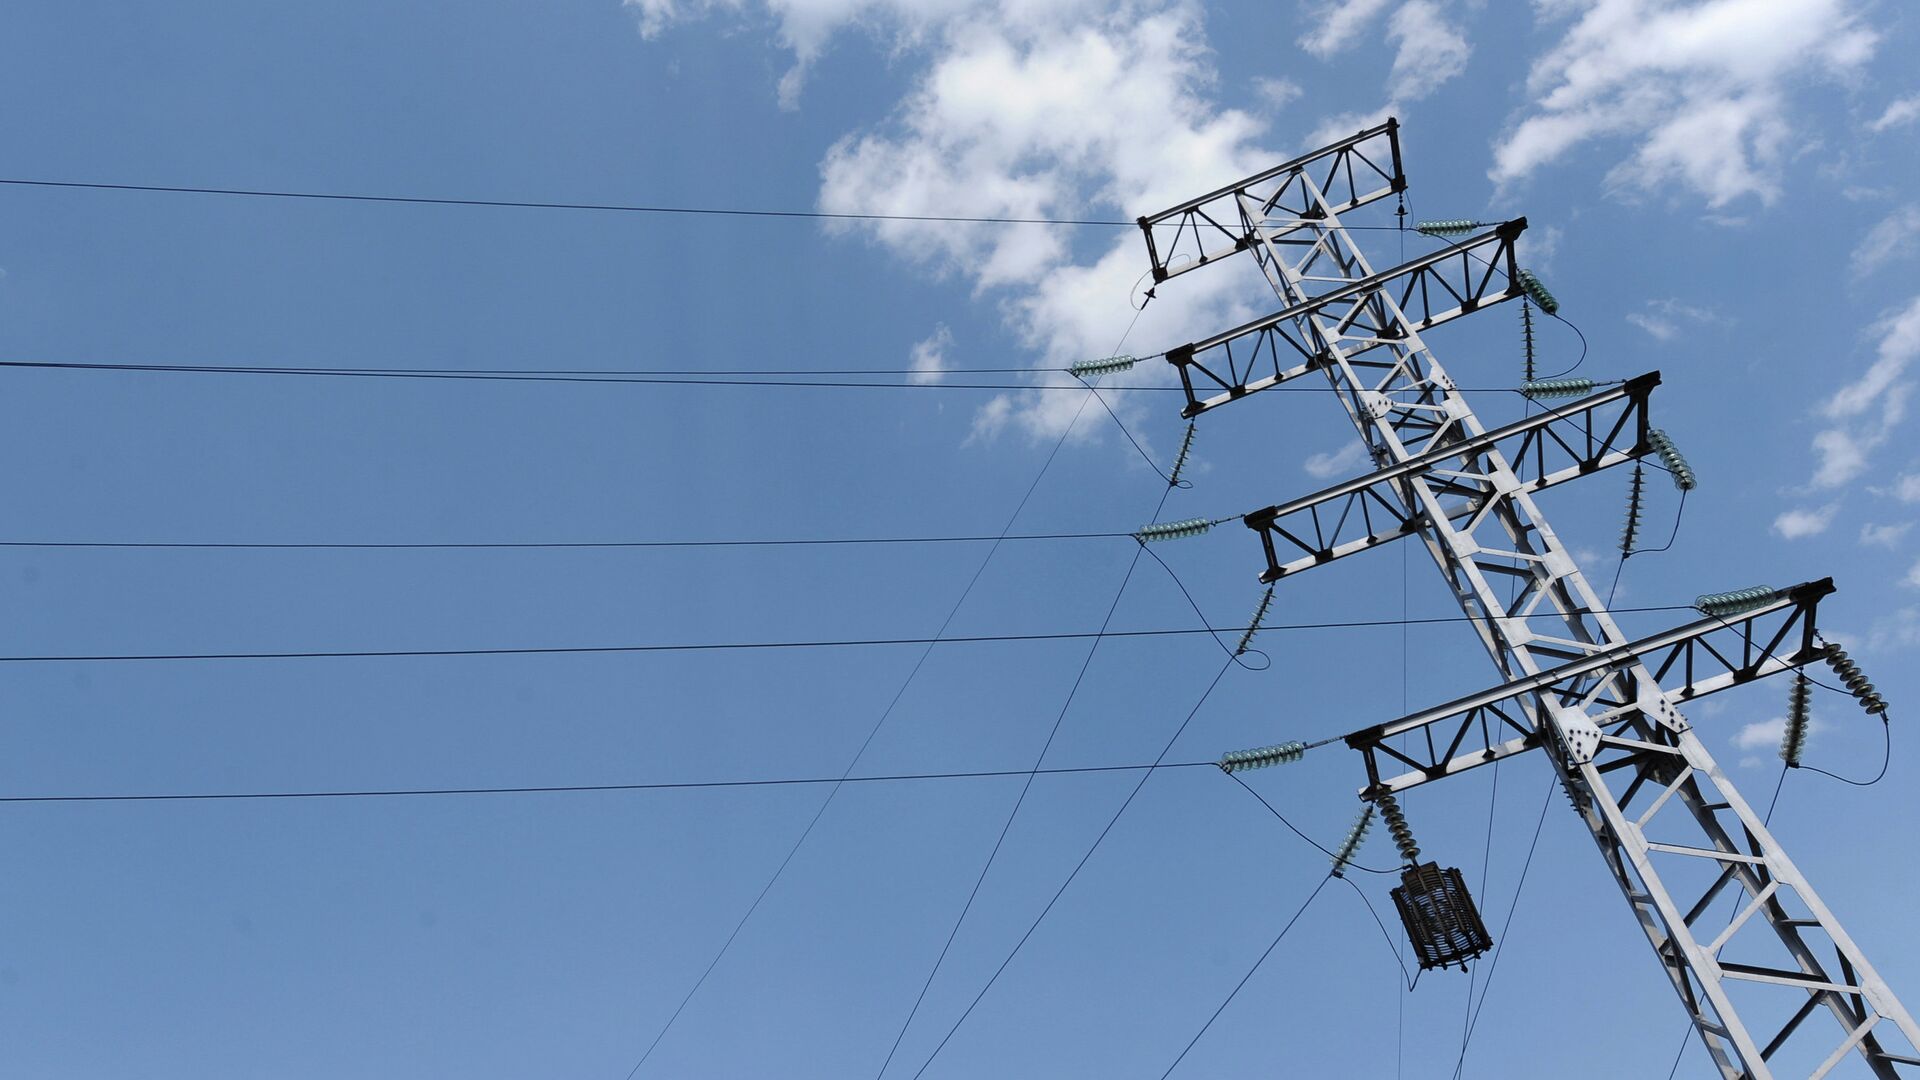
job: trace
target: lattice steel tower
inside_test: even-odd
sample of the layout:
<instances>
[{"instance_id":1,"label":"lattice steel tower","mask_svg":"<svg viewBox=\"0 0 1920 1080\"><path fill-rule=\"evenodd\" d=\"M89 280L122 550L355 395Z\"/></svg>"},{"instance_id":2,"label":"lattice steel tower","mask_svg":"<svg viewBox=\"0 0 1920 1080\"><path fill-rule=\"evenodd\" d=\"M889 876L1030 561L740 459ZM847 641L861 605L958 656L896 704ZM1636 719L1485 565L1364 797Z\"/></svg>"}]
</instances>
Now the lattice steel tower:
<instances>
[{"instance_id":1,"label":"lattice steel tower","mask_svg":"<svg viewBox=\"0 0 1920 1080\"><path fill-rule=\"evenodd\" d=\"M1274 314L1168 352L1186 390L1187 418L1299 377L1328 378L1373 458L1378 471L1245 517L1263 543L1268 583L1400 538L1419 536L1505 680L1500 686L1349 736L1369 770L1363 798L1391 804L1392 794L1533 748L1544 748L1717 1067L1725 1077L1823 1076L1851 1057L1876 1077L1920 1076L1920 1028L1720 769L1676 704L1825 657L1813 620L1830 581L1750 592L1692 624L1633 642L1625 638L1535 504L1534 491L1660 450L1664 437L1648 428L1647 401L1660 376L1653 372L1489 432L1421 337L1428 328L1531 291L1551 303L1515 261L1524 219L1506 222L1390 269L1375 273L1339 216L1405 191L1396 121L1392 121L1140 221L1156 284L1247 252L1284 305ZM1706 911L1732 885L1739 900L1730 923ZM1839 1032L1806 1019L1822 1009L1838 1022Z\"/></svg>"}]
</instances>

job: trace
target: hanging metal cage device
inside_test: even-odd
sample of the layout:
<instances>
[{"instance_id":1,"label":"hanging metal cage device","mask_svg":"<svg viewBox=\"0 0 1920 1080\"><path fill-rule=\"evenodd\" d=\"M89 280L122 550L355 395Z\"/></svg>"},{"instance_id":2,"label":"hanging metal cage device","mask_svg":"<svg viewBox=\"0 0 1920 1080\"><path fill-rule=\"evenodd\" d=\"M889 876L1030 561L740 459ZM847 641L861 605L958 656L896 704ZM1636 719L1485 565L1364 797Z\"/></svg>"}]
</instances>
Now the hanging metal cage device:
<instances>
[{"instance_id":1,"label":"hanging metal cage device","mask_svg":"<svg viewBox=\"0 0 1920 1080\"><path fill-rule=\"evenodd\" d=\"M1460 965L1464 969L1466 962L1492 948L1491 939L1458 868L1441 869L1433 861L1407 867L1402 874L1402 884L1392 890L1392 897L1422 970Z\"/></svg>"}]
</instances>

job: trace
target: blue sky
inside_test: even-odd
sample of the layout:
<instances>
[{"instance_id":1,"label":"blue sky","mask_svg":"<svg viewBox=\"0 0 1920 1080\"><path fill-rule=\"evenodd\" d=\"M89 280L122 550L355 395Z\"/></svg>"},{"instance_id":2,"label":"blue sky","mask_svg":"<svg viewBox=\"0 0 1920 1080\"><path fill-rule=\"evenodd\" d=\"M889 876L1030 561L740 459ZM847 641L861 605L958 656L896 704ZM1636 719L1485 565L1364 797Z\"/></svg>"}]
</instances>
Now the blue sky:
<instances>
[{"instance_id":1,"label":"blue sky","mask_svg":"<svg viewBox=\"0 0 1920 1080\"><path fill-rule=\"evenodd\" d=\"M1917 31L1901 5L1850 0L1545 0L1535 5L1379 0L1329 6L937 0L581 1L563 4L14 4L0 41L5 177L463 197L961 215L1132 218L1394 113L1402 120L1415 217L1530 217L1528 257L1592 344L1583 375L1665 374L1653 409L1701 474L1675 549L1627 564L1621 605L1684 604L1699 592L1836 577L1824 617L1894 704L1920 700L1920 460L1908 449L1910 369L1920 350ZM625 1077L820 805L816 787L289 803L13 804L0 817L0 1060L21 1077ZM1146 258L1133 229L763 221L12 188L0 192L0 359L310 366L809 368L1055 366L1113 349ZM1080 405L1074 394L316 380L10 370L0 402L0 540L483 541L994 533ZM0 791L28 794L571 784L839 774L915 663L912 648L780 652L6 665ZM931 635L986 554L979 544L890 549L363 551L0 550L0 654L422 649ZM926 1076L1159 1076L1325 871L1325 861L1217 773L1158 773ZM850 787L641 1072L643 1076L873 1076L1020 789L1015 778ZM1465 1075L1664 1076L1685 1020L1577 820L1554 795ZM1435 974L1402 999L1394 961L1351 889L1327 890L1175 1074L1391 1075L1450 1076L1469 978ZM1358 728L1490 683L1494 671L1461 625L1266 634L1271 670L1228 673L1171 753L1174 760ZM1075 641L937 647L861 761L871 773L1028 768L1065 701L1087 647ZM1911 933L1912 740L1896 729L1890 782L1864 791L1790 775L1775 823L1782 840L1895 988L1920 996L1920 941ZM1124 774L1039 778L888 1075L917 1070L1133 786ZM1227 516L1312 490L1356 470L1344 418L1314 395L1265 395L1207 416L1192 477L1165 516ZM1047 755L1050 766L1150 761L1213 676L1213 645L1179 637L1102 643ZM1416 791L1407 808L1427 852L1465 870L1499 934L1549 780L1541 759ZM1094 629L1134 553L1118 540L1005 545L953 620L952 635ZM1153 510L1162 488L1103 414L1085 415L1020 516L1018 532L1127 530ZM1276 622L1451 615L1451 602L1418 549L1349 558L1280 589ZM1774 679L1690 712L1750 799L1770 793L1785 685ZM1272 307L1246 275L1168 287L1125 336L1128 351L1153 353ZM1163 551L1215 623L1241 621L1257 602L1258 545L1236 525ZM1331 749L1253 782L1303 829L1331 844L1352 818L1359 759ZM1617 470L1548 492L1541 504L1594 578L1610 579L1626 478ZM1462 383L1501 387L1519 379L1517 313L1506 306L1435 332L1430 342ZM1878 725L1826 694L1807 760L1858 777L1879 765ZM1189 626L1193 614L1160 567L1142 564L1113 616L1119 628ZM1162 463L1183 428L1164 394L1133 393L1117 407ZM1542 350L1571 364L1579 343L1551 323ZM1669 527L1674 493L1655 485L1649 528ZM1397 260L1401 238L1374 233L1375 264ZM1517 416L1511 395L1486 395L1488 421ZM1679 616L1623 615L1634 634Z\"/></svg>"}]
</instances>

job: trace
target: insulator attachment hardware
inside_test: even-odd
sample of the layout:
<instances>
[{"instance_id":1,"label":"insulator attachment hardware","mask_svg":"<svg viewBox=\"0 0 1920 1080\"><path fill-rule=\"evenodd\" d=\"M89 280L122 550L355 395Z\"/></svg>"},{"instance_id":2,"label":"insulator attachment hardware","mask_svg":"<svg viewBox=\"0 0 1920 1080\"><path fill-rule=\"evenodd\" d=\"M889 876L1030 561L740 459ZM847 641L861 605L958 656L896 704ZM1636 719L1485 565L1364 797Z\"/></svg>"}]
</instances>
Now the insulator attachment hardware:
<instances>
[{"instance_id":1,"label":"insulator attachment hardware","mask_svg":"<svg viewBox=\"0 0 1920 1080\"><path fill-rule=\"evenodd\" d=\"M1642 518L1645 476L1643 467L1636 462L1631 478L1625 523L1621 537L1620 546L1623 558L1632 554L1638 542Z\"/></svg>"},{"instance_id":2,"label":"insulator attachment hardware","mask_svg":"<svg viewBox=\"0 0 1920 1080\"><path fill-rule=\"evenodd\" d=\"M1223 771L1232 773L1297 762L1303 757L1307 749L1304 743L1295 741L1270 746L1226 752L1218 763Z\"/></svg>"},{"instance_id":3,"label":"insulator attachment hardware","mask_svg":"<svg viewBox=\"0 0 1920 1080\"><path fill-rule=\"evenodd\" d=\"M1464 236L1484 224L1470 219L1443 219L1445 220L1422 221L1416 225L1416 231L1424 235L1436 237Z\"/></svg>"},{"instance_id":4,"label":"insulator attachment hardware","mask_svg":"<svg viewBox=\"0 0 1920 1080\"><path fill-rule=\"evenodd\" d=\"M1703 613L1711 616L1726 617L1762 607L1778 598L1779 590L1769 587L1760 586L1727 592L1700 595L1696 599L1694 607Z\"/></svg>"},{"instance_id":5,"label":"insulator attachment hardware","mask_svg":"<svg viewBox=\"0 0 1920 1080\"><path fill-rule=\"evenodd\" d=\"M1515 281L1529 299L1543 311L1550 315L1556 314L1560 306L1558 300L1544 286L1533 272L1527 269L1521 269L1516 272Z\"/></svg>"},{"instance_id":6,"label":"insulator attachment hardware","mask_svg":"<svg viewBox=\"0 0 1920 1080\"><path fill-rule=\"evenodd\" d=\"M1650 445L1670 474L1677 490L1689 491L1697 487L1697 479L1688 462L1678 450L1670 437L1661 429L1649 429L1647 438Z\"/></svg>"},{"instance_id":7,"label":"insulator attachment hardware","mask_svg":"<svg viewBox=\"0 0 1920 1080\"><path fill-rule=\"evenodd\" d=\"M1860 702L1865 712L1871 715L1883 715L1887 710L1887 704L1870 681L1866 680L1857 664L1853 662L1844 649L1835 644L1827 644L1824 659L1835 673L1846 685L1847 690Z\"/></svg>"},{"instance_id":8,"label":"insulator attachment hardware","mask_svg":"<svg viewBox=\"0 0 1920 1080\"><path fill-rule=\"evenodd\" d=\"M1531 301L1523 297L1520 307L1523 336L1524 365L1523 372L1525 382L1532 383L1536 378L1536 344Z\"/></svg>"},{"instance_id":9,"label":"insulator attachment hardware","mask_svg":"<svg viewBox=\"0 0 1920 1080\"><path fill-rule=\"evenodd\" d=\"M1155 523L1144 526L1133 534L1136 539L1142 542L1157 542L1190 537L1205 534L1213 527L1214 521L1202 518L1198 518L1164 523Z\"/></svg>"},{"instance_id":10,"label":"insulator attachment hardware","mask_svg":"<svg viewBox=\"0 0 1920 1080\"><path fill-rule=\"evenodd\" d=\"M1177 486L1180 482L1181 474L1186 464L1195 439L1196 431L1196 426L1193 421L1189 421L1178 453L1168 478L1169 486Z\"/></svg>"},{"instance_id":11,"label":"insulator attachment hardware","mask_svg":"<svg viewBox=\"0 0 1920 1080\"><path fill-rule=\"evenodd\" d=\"M1268 586L1249 624L1239 640L1234 652L1235 656L1243 655L1248 650L1264 619L1267 614L1274 595L1273 586Z\"/></svg>"},{"instance_id":12,"label":"insulator attachment hardware","mask_svg":"<svg viewBox=\"0 0 1920 1080\"><path fill-rule=\"evenodd\" d=\"M1392 792L1386 792L1375 798L1394 843L1404 863L1413 864L1418 862L1420 852L1403 811Z\"/></svg>"},{"instance_id":13,"label":"insulator attachment hardware","mask_svg":"<svg viewBox=\"0 0 1920 1080\"><path fill-rule=\"evenodd\" d=\"M1352 862L1355 855L1363 843L1371 826L1374 807L1370 802L1363 806L1361 813L1340 845L1335 849L1331 871L1333 876L1344 876L1344 870Z\"/></svg>"},{"instance_id":14,"label":"insulator attachment hardware","mask_svg":"<svg viewBox=\"0 0 1920 1080\"><path fill-rule=\"evenodd\" d=\"M1790 687L1788 709L1780 752L1780 756L1788 767L1796 768L1800 767L1810 723L1811 680L1803 673L1797 673Z\"/></svg>"},{"instance_id":15,"label":"insulator attachment hardware","mask_svg":"<svg viewBox=\"0 0 1920 1080\"><path fill-rule=\"evenodd\" d=\"M1117 355L1112 357L1090 360L1079 360L1072 363L1068 369L1071 374L1082 377L1087 376L1113 373L1129 369L1137 363L1137 358L1129 355Z\"/></svg>"},{"instance_id":16,"label":"insulator attachment hardware","mask_svg":"<svg viewBox=\"0 0 1920 1080\"><path fill-rule=\"evenodd\" d=\"M1591 392L1595 386L1594 380L1580 377L1532 380L1527 382L1520 388L1523 395L1529 398L1574 397Z\"/></svg>"}]
</instances>

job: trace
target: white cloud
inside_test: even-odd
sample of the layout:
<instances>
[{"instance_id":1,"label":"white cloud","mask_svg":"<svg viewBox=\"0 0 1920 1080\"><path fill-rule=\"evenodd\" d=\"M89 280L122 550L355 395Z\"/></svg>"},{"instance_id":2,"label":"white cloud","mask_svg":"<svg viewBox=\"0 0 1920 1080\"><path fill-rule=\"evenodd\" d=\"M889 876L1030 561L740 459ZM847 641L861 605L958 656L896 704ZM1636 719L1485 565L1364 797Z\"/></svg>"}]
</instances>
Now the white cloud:
<instances>
[{"instance_id":1,"label":"white cloud","mask_svg":"<svg viewBox=\"0 0 1920 1080\"><path fill-rule=\"evenodd\" d=\"M1889 615L1876 618L1863 636L1834 631L1824 632L1827 639L1842 642L1848 649L1869 652L1881 652L1920 645L1920 608L1908 606L1897 610Z\"/></svg>"},{"instance_id":2,"label":"white cloud","mask_svg":"<svg viewBox=\"0 0 1920 1080\"><path fill-rule=\"evenodd\" d=\"M1264 124L1245 111L1219 107L1205 96L1214 81L1197 6L1182 2L1099 13L1089 9L1006 1L948 19L929 34L930 63L885 124L841 138L821 161L821 210L1001 217L1085 216L1094 207L1128 216L1156 210L1259 169L1281 157L1253 145ZM1049 367L1109 354L1134 316L1129 296L1147 261L1136 231L1116 232L1103 248L1075 252L1063 227L1041 225L1008 227L920 221L885 221L843 225L936 274L962 276L995 301L1015 336ZM1193 338L1253 313L1241 279L1212 272L1181 279L1172 289L1179 298L1147 305L1129 339L1167 344ZM976 419L975 438L988 438L1011 426L1039 438L1065 431L1080 403L1076 395L1018 393L994 399ZM1111 382L1166 378L1165 364L1144 364Z\"/></svg>"},{"instance_id":3,"label":"white cloud","mask_svg":"<svg viewBox=\"0 0 1920 1080\"><path fill-rule=\"evenodd\" d=\"M1254 89L1268 107L1283 108L1299 98L1304 92L1303 88L1297 83L1287 79L1271 77L1257 77L1253 83Z\"/></svg>"},{"instance_id":4,"label":"white cloud","mask_svg":"<svg viewBox=\"0 0 1920 1080\"><path fill-rule=\"evenodd\" d=\"M1889 104L1880 117L1869 125L1871 130L1878 133L1910 123L1920 117L1920 94L1910 97L1898 99Z\"/></svg>"},{"instance_id":5,"label":"white cloud","mask_svg":"<svg viewBox=\"0 0 1920 1080\"><path fill-rule=\"evenodd\" d=\"M1305 140L1305 145L1316 147L1326 145L1383 123L1388 117L1396 115L1397 110L1395 104L1389 103L1373 110L1338 113L1327 117L1311 131Z\"/></svg>"},{"instance_id":6,"label":"white cloud","mask_svg":"<svg viewBox=\"0 0 1920 1080\"><path fill-rule=\"evenodd\" d=\"M1785 539L1794 540L1820 534L1828 528L1838 508L1838 503L1832 503L1816 508L1797 508L1777 515L1772 528Z\"/></svg>"},{"instance_id":7,"label":"white cloud","mask_svg":"<svg viewBox=\"0 0 1920 1080\"><path fill-rule=\"evenodd\" d=\"M1834 425L1815 434L1811 444L1818 462L1811 481L1814 488L1839 488L1868 471L1873 451L1883 444L1904 417L1911 384L1902 380L1908 368L1920 354L1920 297L1904 309L1880 322L1876 328L1881 336L1875 361L1858 378L1841 386L1816 412ZM1905 476L1897 482L1896 494L1905 501L1920 500L1920 482L1910 484Z\"/></svg>"},{"instance_id":8,"label":"white cloud","mask_svg":"<svg viewBox=\"0 0 1920 1080\"><path fill-rule=\"evenodd\" d=\"M911 351L909 382L924 384L939 382L945 369L945 351L953 345L953 337L949 328L944 323L938 325L932 335L914 345Z\"/></svg>"},{"instance_id":9,"label":"white cloud","mask_svg":"<svg viewBox=\"0 0 1920 1080\"><path fill-rule=\"evenodd\" d=\"M1779 194L1778 169L1794 136L1790 92L1803 80L1843 77L1860 69L1872 54L1877 37L1860 25L1851 0L1709 0L1689 5L1670 0L1571 0L1550 5L1546 14L1580 13L1559 43L1534 63L1527 86L1535 101L1528 113L1496 146L1492 178L1504 186L1526 178L1591 139L1622 138L1637 142L1635 152L1608 174L1611 187L1653 190L1676 184L1695 190L1716 208L1747 195L1770 201Z\"/></svg>"},{"instance_id":10,"label":"white cloud","mask_svg":"<svg viewBox=\"0 0 1920 1080\"><path fill-rule=\"evenodd\" d=\"M1811 443L1818 463L1811 481L1815 488L1835 488L1844 486L1865 471L1868 465L1870 452L1877 446L1880 440L1870 435L1862 435L1843 429L1836 428L1818 432Z\"/></svg>"},{"instance_id":11,"label":"white cloud","mask_svg":"<svg viewBox=\"0 0 1920 1080\"><path fill-rule=\"evenodd\" d=\"M1328 479L1351 475L1368 459L1365 444L1356 441L1342 446L1338 451L1314 453L1303 461L1302 468L1314 479Z\"/></svg>"},{"instance_id":12,"label":"white cloud","mask_svg":"<svg viewBox=\"0 0 1920 1080\"><path fill-rule=\"evenodd\" d=\"M1764 750L1778 752L1785 733L1785 716L1744 725L1730 740L1738 750L1750 752ZM1826 729L1827 725L1816 717L1810 717L1807 730L1809 744L1812 736ZM1760 760L1748 759L1741 764L1759 764Z\"/></svg>"},{"instance_id":13,"label":"white cloud","mask_svg":"<svg viewBox=\"0 0 1920 1080\"><path fill-rule=\"evenodd\" d=\"M1914 566L1910 568L1907 574L1904 578L1903 583L1910 586L1920 587L1920 562L1917 562Z\"/></svg>"},{"instance_id":14,"label":"white cloud","mask_svg":"<svg viewBox=\"0 0 1920 1080\"><path fill-rule=\"evenodd\" d=\"M1866 276L1896 260L1910 257L1920 245L1920 206L1909 205L1896 210L1874 226L1852 252L1850 263L1853 274L1857 277Z\"/></svg>"},{"instance_id":15,"label":"white cloud","mask_svg":"<svg viewBox=\"0 0 1920 1080\"><path fill-rule=\"evenodd\" d=\"M860 23L892 33L903 41L915 41L943 20L979 5L980 0L762 0L763 5L778 24L778 42L794 54L794 63L778 84L778 97L783 108L796 107L808 70L824 51L833 34L847 24ZM637 13L641 35L654 39L672 24L718 11L739 15L748 6L745 0L622 0L623 5ZM1072 6L1072 0L1059 0L1061 7ZM1025 4L1009 3L1009 7L1020 8Z\"/></svg>"},{"instance_id":16,"label":"white cloud","mask_svg":"<svg viewBox=\"0 0 1920 1080\"><path fill-rule=\"evenodd\" d=\"M1323 59L1339 53L1353 44L1372 21L1389 6L1391 0L1326 0L1317 5L1309 17L1314 24L1298 41L1301 47L1310 53Z\"/></svg>"},{"instance_id":17,"label":"white cloud","mask_svg":"<svg viewBox=\"0 0 1920 1080\"><path fill-rule=\"evenodd\" d=\"M1419 100L1464 71L1471 49L1462 34L1444 19L1440 5L1432 0L1408 0L1389 20L1388 39L1396 45L1396 52L1388 82L1388 96L1394 102Z\"/></svg>"},{"instance_id":18,"label":"white cloud","mask_svg":"<svg viewBox=\"0 0 1920 1080\"><path fill-rule=\"evenodd\" d=\"M1687 304L1676 298L1647 300L1644 311L1626 314L1625 319L1663 343L1678 338L1688 324L1721 327L1732 326L1732 320L1710 308Z\"/></svg>"},{"instance_id":19,"label":"white cloud","mask_svg":"<svg viewBox=\"0 0 1920 1080\"><path fill-rule=\"evenodd\" d=\"M1912 522L1895 525L1881 525L1869 523L1863 526L1860 536L1860 544L1871 546L1881 546L1890 549L1897 547L1899 543L1912 528Z\"/></svg>"},{"instance_id":20,"label":"white cloud","mask_svg":"<svg viewBox=\"0 0 1920 1080\"><path fill-rule=\"evenodd\" d=\"M1908 503L1920 502L1920 474L1904 474L1897 478L1892 492L1900 501Z\"/></svg>"}]
</instances>

